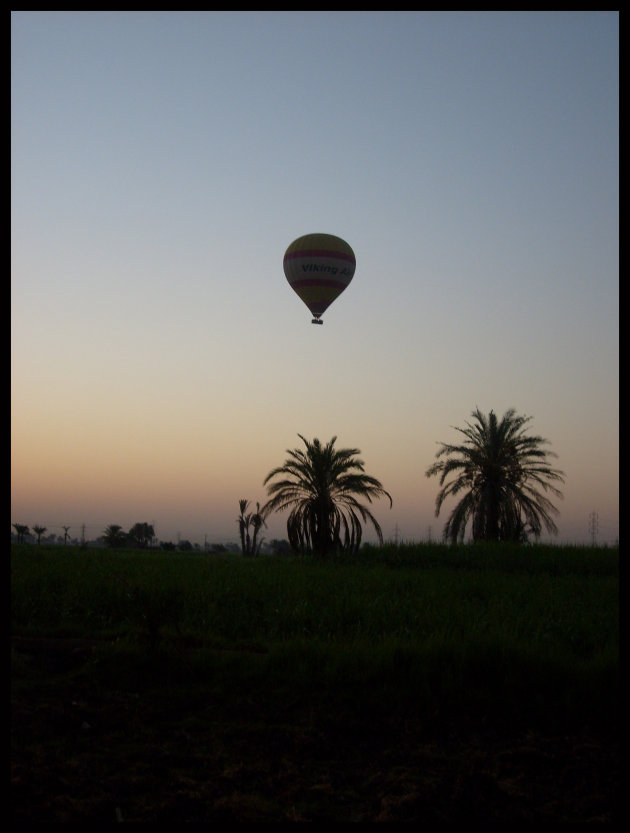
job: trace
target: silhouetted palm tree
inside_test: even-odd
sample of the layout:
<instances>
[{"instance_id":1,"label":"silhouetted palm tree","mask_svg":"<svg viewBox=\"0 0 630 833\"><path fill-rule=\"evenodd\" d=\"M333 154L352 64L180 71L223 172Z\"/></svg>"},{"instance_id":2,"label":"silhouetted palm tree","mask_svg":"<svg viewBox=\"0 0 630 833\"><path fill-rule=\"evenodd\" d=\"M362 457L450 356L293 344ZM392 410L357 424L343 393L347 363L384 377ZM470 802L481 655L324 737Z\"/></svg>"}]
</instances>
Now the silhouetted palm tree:
<instances>
[{"instance_id":1,"label":"silhouetted palm tree","mask_svg":"<svg viewBox=\"0 0 630 833\"><path fill-rule=\"evenodd\" d=\"M37 544L39 545L41 541L41 537L47 530L47 528L40 525L34 525L33 530L37 537Z\"/></svg>"},{"instance_id":2,"label":"silhouetted palm tree","mask_svg":"<svg viewBox=\"0 0 630 833\"><path fill-rule=\"evenodd\" d=\"M113 548L125 546L127 536L120 525L113 524L105 528L102 538L106 545Z\"/></svg>"},{"instance_id":3,"label":"silhouetted palm tree","mask_svg":"<svg viewBox=\"0 0 630 833\"><path fill-rule=\"evenodd\" d=\"M444 539L453 543L463 539L467 524L472 521L472 540L525 541L529 532L538 538L544 525L549 532L558 533L552 515L559 511L539 489L561 498L562 494L551 482L564 482L564 473L549 466L546 458L558 456L540 447L549 442L538 436L527 436L525 428L532 418L518 415L510 408L499 421L492 410L487 417L477 409L472 414L475 421L457 429L466 438L462 445L443 444L435 456L448 458L427 468L426 476L440 475L441 488L436 499L436 517L446 498L464 493L448 518L443 533ZM445 482L450 475L454 475L452 479Z\"/></svg>"},{"instance_id":4,"label":"silhouetted palm tree","mask_svg":"<svg viewBox=\"0 0 630 833\"><path fill-rule=\"evenodd\" d=\"M264 539L257 540L258 533L263 526L266 526L264 514L261 510L259 503L256 504L256 512L245 515L246 510L249 506L249 501L245 499L240 499L239 502L240 515L237 519L241 541L242 553L247 556L257 556ZM253 532L252 538L249 531L251 525Z\"/></svg>"},{"instance_id":5,"label":"silhouetted palm tree","mask_svg":"<svg viewBox=\"0 0 630 833\"><path fill-rule=\"evenodd\" d=\"M18 524L13 524L16 531L17 537L17 543L23 543L26 536L30 534L30 530L28 525Z\"/></svg>"},{"instance_id":6,"label":"silhouetted palm tree","mask_svg":"<svg viewBox=\"0 0 630 833\"><path fill-rule=\"evenodd\" d=\"M264 512L291 509L287 522L288 540L296 552L312 552L315 556L324 557L334 551L354 553L359 549L362 537L362 522L370 521L382 543L382 530L376 518L361 500L367 500L370 504L374 498L387 497L392 505L392 498L377 479L364 473L364 462L356 457L360 449L335 449L336 436L323 446L317 438L310 442L298 433L307 450L287 450L289 457L283 465L272 470L264 480L270 498L263 508Z\"/></svg>"},{"instance_id":7,"label":"silhouetted palm tree","mask_svg":"<svg viewBox=\"0 0 630 833\"><path fill-rule=\"evenodd\" d=\"M150 546L155 536L154 527L146 522L136 522L130 529L127 534L127 541L130 546L142 549L146 548Z\"/></svg>"}]
</instances>

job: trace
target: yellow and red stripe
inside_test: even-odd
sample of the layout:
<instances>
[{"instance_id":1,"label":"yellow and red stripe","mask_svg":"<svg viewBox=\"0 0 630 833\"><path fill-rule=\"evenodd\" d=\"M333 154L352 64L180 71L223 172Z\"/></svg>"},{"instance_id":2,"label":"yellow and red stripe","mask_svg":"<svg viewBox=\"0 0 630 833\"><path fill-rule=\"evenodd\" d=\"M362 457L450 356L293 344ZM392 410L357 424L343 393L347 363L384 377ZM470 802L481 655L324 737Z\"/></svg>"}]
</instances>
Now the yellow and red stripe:
<instances>
[{"instance_id":1,"label":"yellow and red stripe","mask_svg":"<svg viewBox=\"0 0 630 833\"><path fill-rule=\"evenodd\" d=\"M286 250L283 263L285 275L290 285L306 305L315 317L320 317L328 307L346 288L352 279L356 266L356 260L352 248L341 238L327 234L310 234L296 239Z\"/></svg>"}]
</instances>

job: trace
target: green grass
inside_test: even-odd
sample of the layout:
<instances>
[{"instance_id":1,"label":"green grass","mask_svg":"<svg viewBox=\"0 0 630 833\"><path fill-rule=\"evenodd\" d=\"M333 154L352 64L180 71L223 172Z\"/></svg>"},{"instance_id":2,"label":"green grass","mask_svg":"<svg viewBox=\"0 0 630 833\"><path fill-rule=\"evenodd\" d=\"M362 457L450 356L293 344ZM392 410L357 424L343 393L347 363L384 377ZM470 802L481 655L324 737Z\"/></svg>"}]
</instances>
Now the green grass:
<instances>
[{"instance_id":1,"label":"green grass","mask_svg":"<svg viewBox=\"0 0 630 833\"><path fill-rule=\"evenodd\" d=\"M187 665L202 677L213 651L213 669L219 661L231 664L231 676L245 662L247 674L259 676L258 685L286 687L286 677L295 691L359 689L365 699L373 686L395 703L408 696L430 710L536 716L542 720L589 715L589 720L611 720L616 714L616 683L618 660L618 552L612 549L535 547L454 547L426 546L364 548L357 560L320 563L298 558L218 556L15 546L12 555L12 633L109 638L114 667L124 644L134 658L140 653L145 676L156 658L150 650L170 636L187 645ZM166 659L162 655L156 676L162 673ZM237 652L226 660L226 648Z\"/></svg>"},{"instance_id":2,"label":"green grass","mask_svg":"<svg viewBox=\"0 0 630 833\"><path fill-rule=\"evenodd\" d=\"M620 757L618 741L618 550L563 547L455 547L424 545L363 549L356 560L320 564L304 558L226 556L14 546L11 552L12 696L12 802L15 821L440 821L614 821ZM84 653L73 654L75 639Z\"/></svg>"}]
</instances>

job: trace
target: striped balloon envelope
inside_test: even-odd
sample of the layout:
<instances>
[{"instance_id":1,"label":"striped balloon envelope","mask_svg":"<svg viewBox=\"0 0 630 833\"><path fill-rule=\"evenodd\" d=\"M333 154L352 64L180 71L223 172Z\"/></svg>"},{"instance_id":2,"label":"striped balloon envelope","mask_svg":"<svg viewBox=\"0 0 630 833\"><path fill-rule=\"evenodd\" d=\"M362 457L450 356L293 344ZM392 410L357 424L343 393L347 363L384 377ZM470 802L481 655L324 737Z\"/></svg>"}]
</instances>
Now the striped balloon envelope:
<instances>
[{"instance_id":1,"label":"striped balloon envelope","mask_svg":"<svg viewBox=\"0 0 630 833\"><path fill-rule=\"evenodd\" d=\"M352 248L341 238L328 234L308 234L297 239L287 248L283 263L285 275L291 287L306 305L313 316L312 323L322 324L320 317L331 304L348 286L355 272L356 260Z\"/></svg>"}]
</instances>

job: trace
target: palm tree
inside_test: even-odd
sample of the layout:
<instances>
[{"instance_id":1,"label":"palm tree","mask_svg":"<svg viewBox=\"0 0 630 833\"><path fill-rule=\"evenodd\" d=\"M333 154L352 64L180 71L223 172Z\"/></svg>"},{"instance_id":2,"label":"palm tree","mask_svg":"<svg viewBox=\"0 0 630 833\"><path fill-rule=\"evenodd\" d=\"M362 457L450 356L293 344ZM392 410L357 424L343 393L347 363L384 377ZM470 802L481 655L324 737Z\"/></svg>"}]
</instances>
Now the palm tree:
<instances>
[{"instance_id":1,"label":"palm tree","mask_svg":"<svg viewBox=\"0 0 630 833\"><path fill-rule=\"evenodd\" d=\"M132 547L136 547L142 549L149 547L155 536L154 527L146 522L136 522L130 529L127 534L127 538L128 542Z\"/></svg>"},{"instance_id":2,"label":"palm tree","mask_svg":"<svg viewBox=\"0 0 630 833\"><path fill-rule=\"evenodd\" d=\"M373 499L386 496L392 506L392 498L377 479L364 473L364 462L356 457L360 449L335 449L336 436L323 446L316 437L311 443L299 434L307 449L287 450L289 457L283 465L272 470L264 480L270 498L263 508L264 512L291 509L287 522L288 539L293 550L299 553L310 552L322 558L335 551L354 554L358 551L362 536L362 522L370 521L382 543L383 539L380 525L366 505L359 500L364 499L371 503Z\"/></svg>"},{"instance_id":3,"label":"palm tree","mask_svg":"<svg viewBox=\"0 0 630 833\"><path fill-rule=\"evenodd\" d=\"M257 501L255 513L245 514L249 506L249 501L245 499L240 499L239 502L240 515L237 519L241 541L242 553L247 556L257 556L259 552L264 539L257 540L258 534L262 526L266 526L264 513ZM251 537L249 532L250 526L253 527L253 537Z\"/></svg>"},{"instance_id":4,"label":"palm tree","mask_svg":"<svg viewBox=\"0 0 630 833\"><path fill-rule=\"evenodd\" d=\"M466 424L466 428L455 428L466 438L461 445L442 444L435 458L446 457L442 461L436 462L427 469L426 476L440 475L440 490L437 496L435 512L437 517L446 498L464 493L447 520L443 533L444 540L454 543L463 540L467 524L472 521L472 540L525 541L529 532L538 538L544 525L549 532L558 533L552 515L559 511L539 489L562 499L562 492L553 486L553 482L564 482L564 472L550 467L546 458L558 456L542 448L548 441L538 436L527 436L525 428L532 418L517 415L514 409L507 410L500 422L492 410L487 417L477 409L471 413L475 422Z\"/></svg>"},{"instance_id":5,"label":"palm tree","mask_svg":"<svg viewBox=\"0 0 630 833\"><path fill-rule=\"evenodd\" d=\"M47 528L40 525L34 525L33 530L37 537L37 544L39 545L41 540L41 536L47 531Z\"/></svg>"},{"instance_id":6,"label":"palm tree","mask_svg":"<svg viewBox=\"0 0 630 833\"><path fill-rule=\"evenodd\" d=\"M127 536L120 525L113 524L106 527L103 534L102 538L106 545L113 548L122 547L126 542Z\"/></svg>"},{"instance_id":7,"label":"palm tree","mask_svg":"<svg viewBox=\"0 0 630 833\"><path fill-rule=\"evenodd\" d=\"M13 524L16 531L17 537L17 543L23 543L26 536L30 534L30 530L27 525L19 524Z\"/></svg>"}]
</instances>

